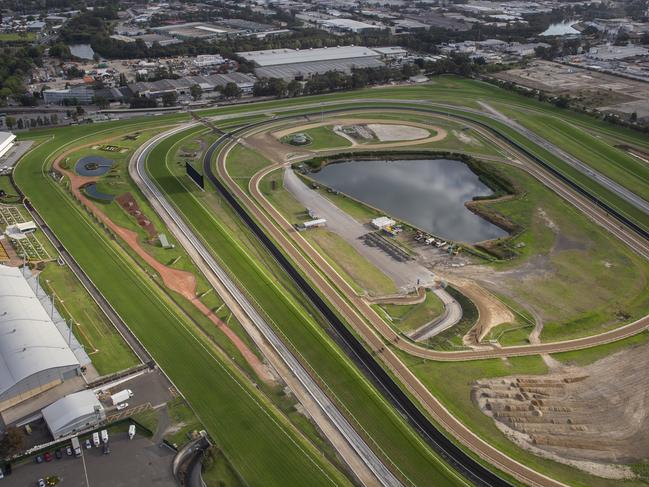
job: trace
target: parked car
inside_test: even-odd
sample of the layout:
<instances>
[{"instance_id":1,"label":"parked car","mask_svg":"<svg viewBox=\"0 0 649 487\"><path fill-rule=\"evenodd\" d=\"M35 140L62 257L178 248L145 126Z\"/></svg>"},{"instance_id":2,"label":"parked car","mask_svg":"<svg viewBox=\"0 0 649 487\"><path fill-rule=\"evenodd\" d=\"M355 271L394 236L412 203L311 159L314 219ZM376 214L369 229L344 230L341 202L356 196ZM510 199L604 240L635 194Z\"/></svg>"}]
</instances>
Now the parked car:
<instances>
[{"instance_id":1,"label":"parked car","mask_svg":"<svg viewBox=\"0 0 649 487\"><path fill-rule=\"evenodd\" d=\"M50 452L46 452L44 455L44 458L45 462L51 462L53 459L53 457L51 453Z\"/></svg>"},{"instance_id":2,"label":"parked car","mask_svg":"<svg viewBox=\"0 0 649 487\"><path fill-rule=\"evenodd\" d=\"M41 455L37 455L35 458L36 463L40 463L39 464L43 462L43 457Z\"/></svg>"},{"instance_id":3,"label":"parked car","mask_svg":"<svg viewBox=\"0 0 649 487\"><path fill-rule=\"evenodd\" d=\"M86 439L85 442L85 448L88 449L92 448L92 445L90 439Z\"/></svg>"},{"instance_id":4,"label":"parked car","mask_svg":"<svg viewBox=\"0 0 649 487\"><path fill-rule=\"evenodd\" d=\"M72 453L72 448L69 446L67 446L66 449L66 455L68 456L72 456L73 452Z\"/></svg>"},{"instance_id":5,"label":"parked car","mask_svg":"<svg viewBox=\"0 0 649 487\"><path fill-rule=\"evenodd\" d=\"M124 402L126 403L121 403L116 406L117 411L118 410L121 410L126 409L129 405L129 403L128 403Z\"/></svg>"},{"instance_id":6,"label":"parked car","mask_svg":"<svg viewBox=\"0 0 649 487\"><path fill-rule=\"evenodd\" d=\"M63 453L61 448L55 450L55 455L57 459L61 459L63 457Z\"/></svg>"},{"instance_id":7,"label":"parked car","mask_svg":"<svg viewBox=\"0 0 649 487\"><path fill-rule=\"evenodd\" d=\"M38 480L38 487L46 487L46 485L45 480L41 478L41 479Z\"/></svg>"}]
</instances>

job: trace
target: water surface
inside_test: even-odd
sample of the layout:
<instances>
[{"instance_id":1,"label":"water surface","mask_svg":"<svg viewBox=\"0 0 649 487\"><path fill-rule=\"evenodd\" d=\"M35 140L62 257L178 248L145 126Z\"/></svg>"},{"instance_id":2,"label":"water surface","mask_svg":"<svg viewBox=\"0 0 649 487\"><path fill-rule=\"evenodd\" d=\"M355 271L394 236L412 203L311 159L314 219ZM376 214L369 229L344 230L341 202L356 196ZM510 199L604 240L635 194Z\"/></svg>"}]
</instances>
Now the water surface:
<instances>
[{"instance_id":1,"label":"water surface","mask_svg":"<svg viewBox=\"0 0 649 487\"><path fill-rule=\"evenodd\" d=\"M74 45L69 45L70 51L73 56L80 59L93 60L94 52L90 44L72 44Z\"/></svg>"},{"instance_id":2,"label":"water surface","mask_svg":"<svg viewBox=\"0 0 649 487\"><path fill-rule=\"evenodd\" d=\"M578 35L581 33L572 27L576 22L574 21L563 21L565 22L555 23L550 25L547 30L546 30L539 35L543 36L553 36L574 35Z\"/></svg>"},{"instance_id":3,"label":"water surface","mask_svg":"<svg viewBox=\"0 0 649 487\"><path fill-rule=\"evenodd\" d=\"M444 238L472 243L504 236L506 232L468 210L463 204L476 196L486 196L494 194L464 163L442 159L371 161L365 160L353 160L327 165L320 171L310 176L325 185L342 192L379 209L396 218L407 222L423 230Z\"/></svg>"}]
</instances>

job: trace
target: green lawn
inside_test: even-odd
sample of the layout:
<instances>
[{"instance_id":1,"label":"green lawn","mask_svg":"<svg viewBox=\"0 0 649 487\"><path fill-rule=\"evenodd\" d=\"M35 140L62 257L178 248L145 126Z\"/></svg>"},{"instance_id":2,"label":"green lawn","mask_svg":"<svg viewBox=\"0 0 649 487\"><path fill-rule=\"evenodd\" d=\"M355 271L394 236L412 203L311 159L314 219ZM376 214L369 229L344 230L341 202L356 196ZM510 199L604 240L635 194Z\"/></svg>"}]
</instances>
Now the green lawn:
<instances>
[{"instance_id":1,"label":"green lawn","mask_svg":"<svg viewBox=\"0 0 649 487\"><path fill-rule=\"evenodd\" d=\"M514 182L524 193L521 197L506 201L484 202L486 207L504 215L524 228L524 232L507 243L520 257L511 261L494 265L496 270L514 270L521 265L536 266L538 270L530 273L522 280L518 275L506 280L509 295L515 301L538 309L545 322L541 337L543 341L563 340L601 332L643 316L649 309L649 264L574 208L525 173L512 167L500 165L496 170Z\"/></svg>"},{"instance_id":2,"label":"green lawn","mask_svg":"<svg viewBox=\"0 0 649 487\"><path fill-rule=\"evenodd\" d=\"M17 182L69 250L175 383L183 392L206 428L227 453L238 472L245 472L245 482L257 485L321 485L346 484L344 478L299 436L256 390L231 366L226 358L198 335L192 326L167 298L160 294L145 275L134 266L131 260L91 224L84 213L66 196L43 170L43 166L60 147L84 135L103 136L96 127L80 126L70 130L59 130L51 141L44 143L24 157L16 171ZM137 121L121 122L117 124L102 124L101 128L108 132L117 130L132 131L137 125Z\"/></svg>"},{"instance_id":3,"label":"green lawn","mask_svg":"<svg viewBox=\"0 0 649 487\"><path fill-rule=\"evenodd\" d=\"M4 32L0 34L0 42L5 42L14 44L19 43L30 43L36 41L36 34L29 32L20 32L22 33L14 32Z\"/></svg>"},{"instance_id":4,"label":"green lawn","mask_svg":"<svg viewBox=\"0 0 649 487\"><path fill-rule=\"evenodd\" d=\"M99 374L104 375L120 371L136 365L138 361L135 355L119 333L113 326L76 277L67 266L59 266L56 262L52 262L47 265L40 275L39 280L41 285L48 293L55 292L57 299L57 308L65 318L74 320L73 332L88 354Z\"/></svg>"},{"instance_id":5,"label":"green lawn","mask_svg":"<svg viewBox=\"0 0 649 487\"><path fill-rule=\"evenodd\" d=\"M405 333L418 328L430 322L443 313L444 307L442 301L430 290L426 290L426 295L425 299L422 303L410 305L402 305L384 304L379 306L391 319L390 321L400 332Z\"/></svg>"},{"instance_id":6,"label":"green lawn","mask_svg":"<svg viewBox=\"0 0 649 487\"><path fill-rule=\"evenodd\" d=\"M303 131L310 138L311 143L303 147L314 151L338 148L346 148L352 145L350 141L334 132L332 126L323 126ZM290 140L291 135L286 137Z\"/></svg>"},{"instance_id":7,"label":"green lawn","mask_svg":"<svg viewBox=\"0 0 649 487\"><path fill-rule=\"evenodd\" d=\"M391 279L340 236L331 231L324 229L308 230L302 235L323 254L333 266L347 281L372 295L377 296L397 293L397 287Z\"/></svg>"}]
</instances>

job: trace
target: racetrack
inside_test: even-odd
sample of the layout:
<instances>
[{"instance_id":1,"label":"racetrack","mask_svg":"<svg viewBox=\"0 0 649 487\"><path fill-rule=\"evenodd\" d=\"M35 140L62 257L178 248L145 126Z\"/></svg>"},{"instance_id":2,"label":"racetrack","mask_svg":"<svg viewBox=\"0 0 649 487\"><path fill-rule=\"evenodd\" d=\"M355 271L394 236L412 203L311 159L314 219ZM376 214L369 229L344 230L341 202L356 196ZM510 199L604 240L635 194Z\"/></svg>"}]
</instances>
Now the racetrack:
<instances>
[{"instance_id":1,"label":"racetrack","mask_svg":"<svg viewBox=\"0 0 649 487\"><path fill-rule=\"evenodd\" d=\"M434 417L462 441L469 445L504 470L532 484L553 485L554 481L535 473L508 458L503 459L501 453L481 450L485 445L480 444L461 424L454 424L454 419L405 368L389 349L385 349L383 343L366 325L357 313L295 248L286 235L295 240L300 238L278 212L265 200L258 187L259 180L267 170L260 171L251 181L250 190L254 197L263 207L263 211L229 178L225 166L226 153L235 144L228 142L218 156L217 171L228 187L227 191L232 192L247 208L282 247L336 307L343 312L348 321L370 346L374 353L382 355L388 366L408 387L413 394L420 399ZM498 350L454 352L436 352L416 347L402 340L380 319L374 320L372 310L362 302L352 300L359 310L368 312L369 318L386 340L415 355L440 360L461 360L534 354L578 349L618 340L646 329L649 321L646 317L624 327L597 336L563 342L507 348ZM622 238L643 255L647 250L645 241L632 234L630 239L626 232L619 232L619 227L610 217L584 198L567 188L558 180L542 171L522 153L518 152L518 158L528 162L528 171L580 209L585 208L590 217ZM329 268L325 260L312 249L307 251L310 258L322 269ZM218 146L218 142L211 149L205 159L204 170L209 176L211 171L210 158ZM339 289L344 289L346 284L343 279L337 280L335 274L327 273L327 277L333 281ZM213 175L209 178L221 189L225 190ZM317 303L316 292L305 290ZM489 134L492 141L502 144L493 134ZM281 231L274 225L273 220L283 227ZM246 133L246 129L237 131L237 134ZM349 300L350 293L344 293ZM219 143L227 142L223 138Z\"/></svg>"}]
</instances>

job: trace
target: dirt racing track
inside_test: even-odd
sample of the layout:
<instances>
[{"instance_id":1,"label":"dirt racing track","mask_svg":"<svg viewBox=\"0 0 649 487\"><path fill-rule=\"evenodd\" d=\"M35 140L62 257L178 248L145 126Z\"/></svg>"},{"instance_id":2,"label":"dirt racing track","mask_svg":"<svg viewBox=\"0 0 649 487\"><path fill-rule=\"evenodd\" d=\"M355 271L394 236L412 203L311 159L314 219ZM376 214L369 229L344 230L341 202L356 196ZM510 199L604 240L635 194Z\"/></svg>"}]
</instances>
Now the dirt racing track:
<instances>
[{"instance_id":1,"label":"dirt racing track","mask_svg":"<svg viewBox=\"0 0 649 487\"><path fill-rule=\"evenodd\" d=\"M220 138L207 152L204 159L204 170L207 177L220 190L235 209L330 322L356 355L354 359L362 362L389 392L391 400L403 409L429 443L437 445L443 455L472 479L482 484L497 485L505 482L487 471L445 438L416 407L377 363L375 357L381 357L382 362L418 401L432 418L468 448L503 471L530 485L552 486L561 484L511 459L476 436L453 416L444 407L385 344L389 343L412 355L435 360L471 360L576 350L619 340L645 330L649 324L649 317L599 335L569 341L493 349L450 352L432 351L399 337L351 288L331 267L324 258L309 245L262 195L258 186L262 177L277 166L266 168L255 175L250 182L251 197L239 187L227 172L225 163L228 153L238 143L231 135L239 137L256 132L269 126L276 127L282 118L266 122L252 124ZM494 143L504 148L520 162L520 166L641 254L649 256L649 247L644 239L625 227L589 199L541 167L523 151L507 143L487 128L474 123L474 128ZM372 109L413 112L453 119L450 114L435 114L434 110L412 106L367 106L369 100L363 100L365 112ZM347 322L364 341L369 352L340 321L330 308L338 309ZM273 240L289 255L291 262L277 248ZM218 179L213 171L212 165L215 154ZM304 279L294 267L299 268L309 280ZM344 112L344 108L327 111ZM298 118L288 116L283 119L292 120ZM461 119L461 123L470 124L467 120Z\"/></svg>"}]
</instances>

